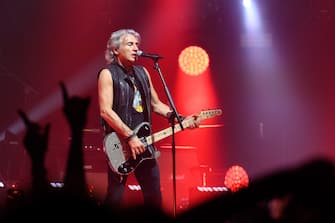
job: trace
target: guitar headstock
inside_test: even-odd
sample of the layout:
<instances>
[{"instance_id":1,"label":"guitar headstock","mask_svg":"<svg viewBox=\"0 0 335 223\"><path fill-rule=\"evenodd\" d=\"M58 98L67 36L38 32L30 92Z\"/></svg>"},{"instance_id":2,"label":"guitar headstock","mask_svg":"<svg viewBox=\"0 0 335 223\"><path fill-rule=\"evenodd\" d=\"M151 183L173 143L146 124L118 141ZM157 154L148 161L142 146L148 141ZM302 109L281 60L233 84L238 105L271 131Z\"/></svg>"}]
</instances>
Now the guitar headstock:
<instances>
[{"instance_id":1,"label":"guitar headstock","mask_svg":"<svg viewBox=\"0 0 335 223\"><path fill-rule=\"evenodd\" d=\"M200 112L199 117L202 118L209 118L217 116L222 115L223 111L222 113L222 109L210 109L208 110L204 110Z\"/></svg>"},{"instance_id":2,"label":"guitar headstock","mask_svg":"<svg viewBox=\"0 0 335 223\"><path fill-rule=\"evenodd\" d=\"M211 118L217 116L222 115L222 109L210 109L208 110L203 110L196 116L196 120L199 121L203 120L204 119ZM191 124L192 124L194 117L192 116L188 116L183 122L184 126L186 127Z\"/></svg>"}]
</instances>

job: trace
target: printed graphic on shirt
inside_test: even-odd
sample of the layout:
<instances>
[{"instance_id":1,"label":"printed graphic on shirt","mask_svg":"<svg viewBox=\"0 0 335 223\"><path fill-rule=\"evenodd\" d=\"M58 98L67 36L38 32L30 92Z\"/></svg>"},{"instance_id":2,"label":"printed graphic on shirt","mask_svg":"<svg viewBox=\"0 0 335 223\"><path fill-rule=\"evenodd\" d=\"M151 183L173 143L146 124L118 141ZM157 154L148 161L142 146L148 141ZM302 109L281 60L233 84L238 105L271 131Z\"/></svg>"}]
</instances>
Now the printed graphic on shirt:
<instances>
[{"instance_id":1,"label":"printed graphic on shirt","mask_svg":"<svg viewBox=\"0 0 335 223\"><path fill-rule=\"evenodd\" d=\"M143 112L143 108L141 96L140 92L136 87L135 92L133 103L133 108L138 112Z\"/></svg>"}]
</instances>

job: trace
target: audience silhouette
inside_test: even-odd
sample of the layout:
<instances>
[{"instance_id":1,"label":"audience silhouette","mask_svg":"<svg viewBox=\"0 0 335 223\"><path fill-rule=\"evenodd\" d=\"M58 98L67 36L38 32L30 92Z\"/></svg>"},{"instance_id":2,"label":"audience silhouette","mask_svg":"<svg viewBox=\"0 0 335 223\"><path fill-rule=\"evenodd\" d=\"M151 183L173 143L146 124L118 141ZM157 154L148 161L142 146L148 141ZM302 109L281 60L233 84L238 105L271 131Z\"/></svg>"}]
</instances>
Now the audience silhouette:
<instances>
[{"instance_id":1,"label":"audience silhouette","mask_svg":"<svg viewBox=\"0 0 335 223\"><path fill-rule=\"evenodd\" d=\"M45 165L45 158L48 148L48 144L49 132L51 125L50 123L43 127L39 123L31 121L26 114L19 108L18 113L24 122L26 129L26 133L23 140L24 145L31 161L31 169L32 183L30 191L24 191L20 196L13 199L7 199L6 210L3 217L5 221L15 222L20 220L62 220L66 219L95 220L103 217L110 212L106 212L103 208L98 206L97 202L89 194L83 167L82 131L86 124L87 118L87 111L89 106L90 98L69 97L64 83L60 82L63 98L63 112L69 124L71 132L71 137L65 176L63 181L64 185L62 188L54 188L50 186L47 176L47 171ZM98 214L97 211L106 213Z\"/></svg>"}]
</instances>

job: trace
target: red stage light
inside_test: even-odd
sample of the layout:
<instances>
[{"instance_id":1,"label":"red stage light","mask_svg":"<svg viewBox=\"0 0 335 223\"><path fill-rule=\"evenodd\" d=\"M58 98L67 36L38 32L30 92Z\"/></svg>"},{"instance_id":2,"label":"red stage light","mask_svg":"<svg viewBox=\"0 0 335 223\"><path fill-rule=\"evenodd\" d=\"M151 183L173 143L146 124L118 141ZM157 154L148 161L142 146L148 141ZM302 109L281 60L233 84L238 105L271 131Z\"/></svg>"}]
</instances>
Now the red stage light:
<instances>
[{"instance_id":1,"label":"red stage light","mask_svg":"<svg viewBox=\"0 0 335 223\"><path fill-rule=\"evenodd\" d=\"M247 187L249 184L249 178L247 173L242 167L238 165L233 165L235 166L231 166L227 171L225 176L224 185L228 188L233 192L235 192L241 189L242 188Z\"/></svg>"}]
</instances>

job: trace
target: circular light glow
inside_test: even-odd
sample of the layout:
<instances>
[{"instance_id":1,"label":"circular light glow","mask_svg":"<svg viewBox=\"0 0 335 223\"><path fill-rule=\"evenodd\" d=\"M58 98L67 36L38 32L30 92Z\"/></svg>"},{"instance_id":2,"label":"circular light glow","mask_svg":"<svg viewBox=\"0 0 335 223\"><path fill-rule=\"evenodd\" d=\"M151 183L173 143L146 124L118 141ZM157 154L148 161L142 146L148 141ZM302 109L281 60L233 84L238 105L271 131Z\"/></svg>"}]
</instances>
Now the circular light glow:
<instances>
[{"instance_id":1,"label":"circular light glow","mask_svg":"<svg viewBox=\"0 0 335 223\"><path fill-rule=\"evenodd\" d=\"M241 166L235 165L228 169L226 173L224 182L225 186L231 190L233 192L235 192L241 189L242 188L247 187L249 184L249 180L248 176L246 172Z\"/></svg>"},{"instance_id":2,"label":"circular light glow","mask_svg":"<svg viewBox=\"0 0 335 223\"><path fill-rule=\"evenodd\" d=\"M243 3L244 7L249 8L251 5L251 0L243 0Z\"/></svg>"},{"instance_id":3,"label":"circular light glow","mask_svg":"<svg viewBox=\"0 0 335 223\"><path fill-rule=\"evenodd\" d=\"M178 60L179 64L179 66L183 72L189 75L195 76L200 74L202 73L208 68L209 64L209 57L205 50L200 47L196 46L190 46L186 48L180 53Z\"/></svg>"}]
</instances>

